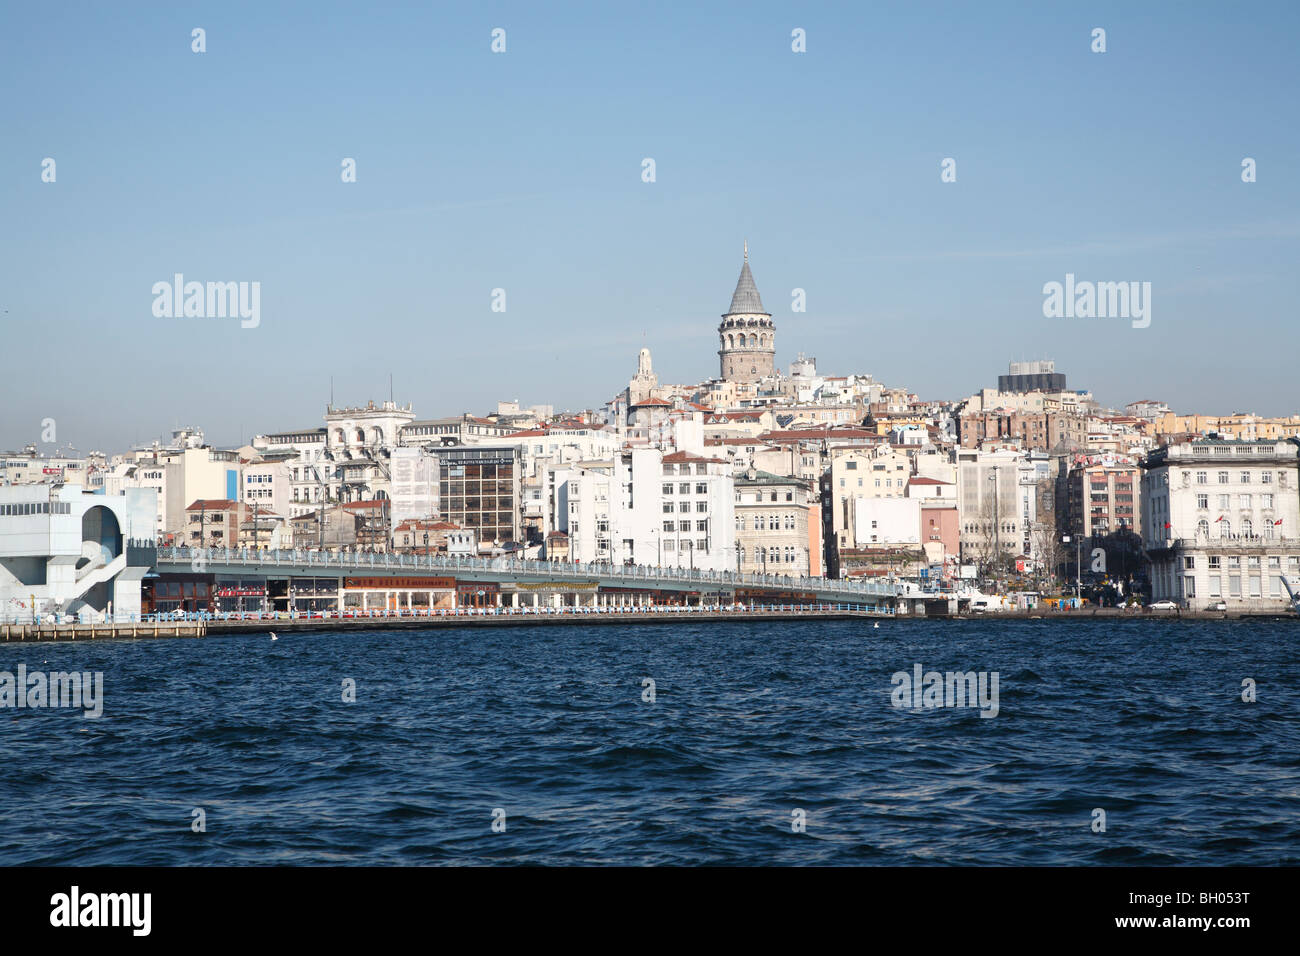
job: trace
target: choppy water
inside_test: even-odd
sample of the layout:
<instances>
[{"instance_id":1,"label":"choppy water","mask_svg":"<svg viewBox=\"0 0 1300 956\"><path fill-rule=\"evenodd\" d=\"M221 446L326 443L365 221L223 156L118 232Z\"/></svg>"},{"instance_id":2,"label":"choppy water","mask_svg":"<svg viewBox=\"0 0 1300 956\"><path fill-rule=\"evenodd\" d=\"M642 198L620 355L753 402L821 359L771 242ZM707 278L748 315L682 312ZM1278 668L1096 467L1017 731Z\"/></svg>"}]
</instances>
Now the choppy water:
<instances>
[{"instance_id":1,"label":"choppy water","mask_svg":"<svg viewBox=\"0 0 1300 956\"><path fill-rule=\"evenodd\" d=\"M979 622L887 622L877 631L859 622L516 628L294 635L0 647L0 669L104 671L105 715L96 721L67 710L0 710L0 861L9 864L484 864L1300 864L1300 673L1297 622ZM990 720L974 709L899 710L891 706L892 673L925 669L998 671L1001 710ZM1241 702L1242 678L1258 682L1258 703ZM192 809L205 809L207 833L191 832ZM1091 831L1094 807L1107 812L1106 833ZM343 679L356 680L357 702L342 702ZM792 832L793 810L806 812L806 833ZM656 702L642 701L645 676L655 679ZM506 832L491 830L496 807L506 811Z\"/></svg>"}]
</instances>

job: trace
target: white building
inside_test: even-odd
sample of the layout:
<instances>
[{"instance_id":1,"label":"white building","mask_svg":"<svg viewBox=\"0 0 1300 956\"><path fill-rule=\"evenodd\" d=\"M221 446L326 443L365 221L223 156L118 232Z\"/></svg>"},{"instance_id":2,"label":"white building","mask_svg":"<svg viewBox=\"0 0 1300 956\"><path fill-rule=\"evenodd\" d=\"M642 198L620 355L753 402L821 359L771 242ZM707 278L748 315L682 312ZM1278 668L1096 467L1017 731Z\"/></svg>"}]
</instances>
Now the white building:
<instances>
[{"instance_id":1,"label":"white building","mask_svg":"<svg viewBox=\"0 0 1300 956\"><path fill-rule=\"evenodd\" d=\"M1298 445L1292 441L1206 439L1160 448L1142 461L1141 516L1144 545L1151 559L1153 599L1178 601L1195 610L1223 600L1230 610L1281 610L1287 605L1283 575L1295 585L1300 579L1300 489L1297 460Z\"/></svg>"},{"instance_id":2,"label":"white building","mask_svg":"<svg viewBox=\"0 0 1300 956\"><path fill-rule=\"evenodd\" d=\"M920 516L921 502L920 498L868 497L856 497L852 499L853 509L853 548L864 548L891 546L912 546L920 550Z\"/></svg>"},{"instance_id":3,"label":"white building","mask_svg":"<svg viewBox=\"0 0 1300 956\"><path fill-rule=\"evenodd\" d=\"M1034 532L1038 509L1038 484L1050 476L1050 458L1042 452L1025 452L1013 446L986 450L957 449L957 499L960 518L960 541L965 563L988 562L996 552L1005 558L1026 557L1035 563L1040 559L1039 548Z\"/></svg>"},{"instance_id":4,"label":"white building","mask_svg":"<svg viewBox=\"0 0 1300 956\"><path fill-rule=\"evenodd\" d=\"M0 487L0 618L19 619L32 614L65 614L97 620L106 612L123 615L140 613L140 582L155 561L154 540L157 495L152 489L128 489L121 495L87 493L79 485L31 485Z\"/></svg>"},{"instance_id":5,"label":"white building","mask_svg":"<svg viewBox=\"0 0 1300 956\"><path fill-rule=\"evenodd\" d=\"M729 463L683 451L667 453L655 448L635 448L620 453L610 461L552 468L550 481L555 530L567 532L571 559L733 571L736 564L733 478Z\"/></svg>"}]
</instances>

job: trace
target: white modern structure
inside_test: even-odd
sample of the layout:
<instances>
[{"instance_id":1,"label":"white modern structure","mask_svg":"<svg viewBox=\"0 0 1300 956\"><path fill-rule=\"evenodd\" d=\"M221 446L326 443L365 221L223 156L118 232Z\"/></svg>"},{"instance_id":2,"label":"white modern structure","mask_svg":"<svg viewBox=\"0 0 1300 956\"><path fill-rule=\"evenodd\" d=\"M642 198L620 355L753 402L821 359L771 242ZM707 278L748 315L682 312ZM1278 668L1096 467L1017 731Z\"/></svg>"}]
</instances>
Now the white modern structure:
<instances>
[{"instance_id":1,"label":"white modern structure","mask_svg":"<svg viewBox=\"0 0 1300 956\"><path fill-rule=\"evenodd\" d=\"M120 616L140 613L140 582L154 563L154 537L158 499L154 489L134 488L117 495L87 493L79 485L29 485L0 488L0 617L19 620L33 615L62 614L94 619L107 612Z\"/></svg>"}]
</instances>

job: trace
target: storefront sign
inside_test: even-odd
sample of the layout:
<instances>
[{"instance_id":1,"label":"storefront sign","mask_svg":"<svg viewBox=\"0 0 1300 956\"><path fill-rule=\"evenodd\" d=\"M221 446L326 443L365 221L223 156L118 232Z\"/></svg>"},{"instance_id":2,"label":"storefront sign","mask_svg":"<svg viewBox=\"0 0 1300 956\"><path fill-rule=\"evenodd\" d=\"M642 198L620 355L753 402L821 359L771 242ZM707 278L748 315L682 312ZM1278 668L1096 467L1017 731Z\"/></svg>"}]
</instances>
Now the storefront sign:
<instances>
[{"instance_id":1,"label":"storefront sign","mask_svg":"<svg viewBox=\"0 0 1300 956\"><path fill-rule=\"evenodd\" d=\"M519 583L515 586L521 590L531 591L536 590L590 590L598 588L598 582L594 581L572 582L555 582L531 583Z\"/></svg>"},{"instance_id":2,"label":"storefront sign","mask_svg":"<svg viewBox=\"0 0 1300 956\"><path fill-rule=\"evenodd\" d=\"M438 577L362 577L360 578L345 578L344 585L346 589L450 589L456 586L454 578Z\"/></svg>"}]
</instances>

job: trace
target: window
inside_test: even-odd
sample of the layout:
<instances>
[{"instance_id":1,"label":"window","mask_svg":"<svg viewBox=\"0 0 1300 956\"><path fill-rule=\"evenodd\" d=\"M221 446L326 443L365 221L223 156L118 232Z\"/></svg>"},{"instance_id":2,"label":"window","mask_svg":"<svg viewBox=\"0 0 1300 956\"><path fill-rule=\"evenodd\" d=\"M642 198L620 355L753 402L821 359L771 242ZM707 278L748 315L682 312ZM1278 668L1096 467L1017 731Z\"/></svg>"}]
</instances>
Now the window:
<instances>
[{"instance_id":1,"label":"window","mask_svg":"<svg viewBox=\"0 0 1300 956\"><path fill-rule=\"evenodd\" d=\"M696 522L696 532L704 532L708 530L708 525L707 521L700 520Z\"/></svg>"},{"instance_id":2,"label":"window","mask_svg":"<svg viewBox=\"0 0 1300 956\"><path fill-rule=\"evenodd\" d=\"M1249 483L1250 479L1250 471L1240 471L1240 483Z\"/></svg>"},{"instance_id":3,"label":"window","mask_svg":"<svg viewBox=\"0 0 1300 956\"><path fill-rule=\"evenodd\" d=\"M1271 484L1273 477L1273 471L1263 471L1261 474L1261 482L1265 484Z\"/></svg>"},{"instance_id":4,"label":"window","mask_svg":"<svg viewBox=\"0 0 1300 956\"><path fill-rule=\"evenodd\" d=\"M1204 519L1198 520L1197 529L1197 536L1208 537L1209 535L1209 525L1208 520Z\"/></svg>"},{"instance_id":5,"label":"window","mask_svg":"<svg viewBox=\"0 0 1300 956\"><path fill-rule=\"evenodd\" d=\"M1274 506L1274 501L1273 494L1269 493L1261 494L1261 506L1265 509L1272 509Z\"/></svg>"},{"instance_id":6,"label":"window","mask_svg":"<svg viewBox=\"0 0 1300 956\"><path fill-rule=\"evenodd\" d=\"M1226 471L1219 471L1217 474L1218 479L1218 483L1223 484L1227 484L1229 481L1229 473Z\"/></svg>"},{"instance_id":7,"label":"window","mask_svg":"<svg viewBox=\"0 0 1300 956\"><path fill-rule=\"evenodd\" d=\"M1183 591L1184 597L1191 598L1196 597L1195 584L1195 578L1189 575L1184 577L1183 582Z\"/></svg>"},{"instance_id":8,"label":"window","mask_svg":"<svg viewBox=\"0 0 1300 956\"><path fill-rule=\"evenodd\" d=\"M662 494L666 496L673 494L673 485L670 483L665 483L662 487Z\"/></svg>"},{"instance_id":9,"label":"window","mask_svg":"<svg viewBox=\"0 0 1300 956\"><path fill-rule=\"evenodd\" d=\"M675 523L672 521L663 521L663 530L667 532L671 532L675 530Z\"/></svg>"},{"instance_id":10,"label":"window","mask_svg":"<svg viewBox=\"0 0 1300 956\"><path fill-rule=\"evenodd\" d=\"M1208 509L1208 494L1197 494L1197 509Z\"/></svg>"},{"instance_id":11,"label":"window","mask_svg":"<svg viewBox=\"0 0 1300 956\"><path fill-rule=\"evenodd\" d=\"M1239 575L1229 575L1229 596L1236 598L1241 598L1241 579Z\"/></svg>"},{"instance_id":12,"label":"window","mask_svg":"<svg viewBox=\"0 0 1300 956\"><path fill-rule=\"evenodd\" d=\"M1281 596L1281 586L1280 577L1276 575L1270 575L1270 596L1276 598Z\"/></svg>"},{"instance_id":13,"label":"window","mask_svg":"<svg viewBox=\"0 0 1300 956\"><path fill-rule=\"evenodd\" d=\"M1209 592L1209 597L1221 597L1221 575L1210 575L1208 580Z\"/></svg>"},{"instance_id":14,"label":"window","mask_svg":"<svg viewBox=\"0 0 1300 956\"><path fill-rule=\"evenodd\" d=\"M1249 576L1250 597L1258 597L1262 596L1261 587L1261 577L1257 574L1253 574Z\"/></svg>"},{"instance_id":15,"label":"window","mask_svg":"<svg viewBox=\"0 0 1300 956\"><path fill-rule=\"evenodd\" d=\"M1208 557L1208 565L1211 570L1218 570L1221 566L1221 557L1218 555L1212 555Z\"/></svg>"},{"instance_id":16,"label":"window","mask_svg":"<svg viewBox=\"0 0 1300 956\"><path fill-rule=\"evenodd\" d=\"M674 504L670 501L664 501L662 507L663 513L673 513L674 509Z\"/></svg>"},{"instance_id":17,"label":"window","mask_svg":"<svg viewBox=\"0 0 1300 956\"><path fill-rule=\"evenodd\" d=\"M858 462L854 460L847 461L845 466L847 470L856 470L857 468Z\"/></svg>"},{"instance_id":18,"label":"window","mask_svg":"<svg viewBox=\"0 0 1300 956\"><path fill-rule=\"evenodd\" d=\"M678 490L680 495L688 495L690 492L690 487L691 487L689 483L680 483Z\"/></svg>"},{"instance_id":19,"label":"window","mask_svg":"<svg viewBox=\"0 0 1300 956\"><path fill-rule=\"evenodd\" d=\"M1220 509L1228 509L1230 506L1230 495L1222 494L1218 496L1218 505Z\"/></svg>"},{"instance_id":20,"label":"window","mask_svg":"<svg viewBox=\"0 0 1300 956\"><path fill-rule=\"evenodd\" d=\"M1184 569L1189 570L1193 570L1195 567L1195 556L1184 556Z\"/></svg>"},{"instance_id":21,"label":"window","mask_svg":"<svg viewBox=\"0 0 1300 956\"><path fill-rule=\"evenodd\" d=\"M1241 494L1239 497L1239 506L1244 509L1248 509L1252 507L1252 494Z\"/></svg>"},{"instance_id":22,"label":"window","mask_svg":"<svg viewBox=\"0 0 1300 956\"><path fill-rule=\"evenodd\" d=\"M707 485L704 483L696 483L695 488L695 493L698 495L707 494Z\"/></svg>"},{"instance_id":23,"label":"window","mask_svg":"<svg viewBox=\"0 0 1300 956\"><path fill-rule=\"evenodd\" d=\"M1196 471L1196 483L1199 485L1203 485L1208 483L1208 475L1206 471Z\"/></svg>"},{"instance_id":24,"label":"window","mask_svg":"<svg viewBox=\"0 0 1300 956\"><path fill-rule=\"evenodd\" d=\"M696 549L700 551L707 551L707 539L698 539L696 542Z\"/></svg>"},{"instance_id":25,"label":"window","mask_svg":"<svg viewBox=\"0 0 1300 956\"><path fill-rule=\"evenodd\" d=\"M699 513L705 513L708 509L708 505L707 501L697 501L695 510Z\"/></svg>"}]
</instances>

